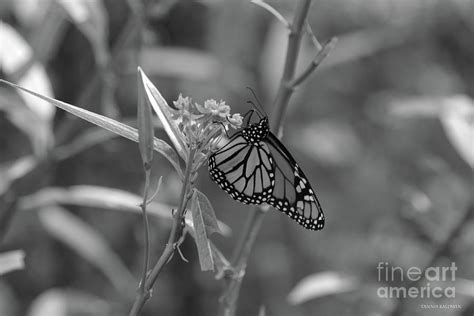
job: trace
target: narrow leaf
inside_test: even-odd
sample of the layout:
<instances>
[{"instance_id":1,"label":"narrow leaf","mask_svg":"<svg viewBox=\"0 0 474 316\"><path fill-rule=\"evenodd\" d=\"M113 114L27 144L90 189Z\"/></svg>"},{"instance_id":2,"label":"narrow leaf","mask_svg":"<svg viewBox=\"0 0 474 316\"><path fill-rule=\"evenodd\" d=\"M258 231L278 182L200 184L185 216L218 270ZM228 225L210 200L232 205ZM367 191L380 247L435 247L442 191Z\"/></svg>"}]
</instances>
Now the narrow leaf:
<instances>
[{"instance_id":1,"label":"narrow leaf","mask_svg":"<svg viewBox=\"0 0 474 316\"><path fill-rule=\"evenodd\" d=\"M226 272L231 270L232 266L229 260L225 256L217 247L213 242L209 240L209 243L211 250L214 263L215 273L215 277L217 280L222 279ZM186 222L189 234L191 235L194 240L196 240L196 233L192 222L187 220Z\"/></svg>"},{"instance_id":2,"label":"narrow leaf","mask_svg":"<svg viewBox=\"0 0 474 316\"><path fill-rule=\"evenodd\" d=\"M101 115L75 106L37 93L30 90L4 80L0 79L1 82L18 89L25 91L58 107L89 122L133 141L138 142L138 133L137 129L117 121ZM183 179L183 175L179 160L175 151L165 142L157 138L154 138L154 149L168 159L180 176Z\"/></svg>"},{"instance_id":3,"label":"narrow leaf","mask_svg":"<svg viewBox=\"0 0 474 316\"><path fill-rule=\"evenodd\" d=\"M105 142L120 135L118 135L110 132L106 130L99 127L94 126L94 127L84 130L77 136L66 144L55 147L53 151L53 157L58 160L63 160L73 156L80 152L90 148L94 146ZM128 119L126 118L123 119L122 123L132 126L136 123L136 117ZM157 120L153 120L154 126L156 128L162 128L161 123Z\"/></svg>"},{"instance_id":4,"label":"narrow leaf","mask_svg":"<svg viewBox=\"0 0 474 316\"><path fill-rule=\"evenodd\" d=\"M199 201L197 191L194 191L191 202L191 206L195 236L195 240L197 247L201 269L203 271L214 270L214 262L212 254L212 250L206 229L206 225L203 216L203 212L202 207Z\"/></svg>"},{"instance_id":5,"label":"narrow leaf","mask_svg":"<svg viewBox=\"0 0 474 316\"><path fill-rule=\"evenodd\" d=\"M176 121L172 119L171 114L170 108L166 101L163 97L158 90L139 67L138 70L148 100L162 123L165 130L173 144L176 149L181 157L185 160L189 153L184 139L179 129Z\"/></svg>"},{"instance_id":6,"label":"narrow leaf","mask_svg":"<svg viewBox=\"0 0 474 316\"><path fill-rule=\"evenodd\" d=\"M97 208L108 209L115 211L136 213L141 215L141 210L139 206L142 201L142 197L138 195L118 189L89 185L78 185L67 188L51 187L44 188L30 195L21 198L19 202L19 209L25 211L58 204L69 205L74 205ZM171 212L172 206L165 204L153 201L147 207L149 213L155 216L171 220Z\"/></svg>"},{"instance_id":7,"label":"narrow leaf","mask_svg":"<svg viewBox=\"0 0 474 316\"><path fill-rule=\"evenodd\" d=\"M306 277L300 281L288 295L288 299L291 304L300 304L306 301L325 296L354 290L358 284L356 277L345 276L339 273L331 271L326 272L318 273Z\"/></svg>"},{"instance_id":8,"label":"narrow leaf","mask_svg":"<svg viewBox=\"0 0 474 316\"><path fill-rule=\"evenodd\" d=\"M199 204L202 215L203 221L204 222L206 231L208 236L216 232L222 234L216 217L215 212L208 198L203 193L196 189L194 189L194 194L196 194L197 201Z\"/></svg>"},{"instance_id":9,"label":"narrow leaf","mask_svg":"<svg viewBox=\"0 0 474 316\"><path fill-rule=\"evenodd\" d=\"M66 188L60 187L46 187L32 194L20 198L18 206L19 210L24 211L29 211L44 207L60 204L65 205L73 205L105 209L113 211L126 212L141 214L141 210L139 206L142 202L142 197L132 193L118 189L91 185L77 185ZM148 213L152 215L171 222L172 218L171 209L175 208L174 206L154 201L148 204L147 209ZM219 221L218 224L224 236L229 236L232 230L225 224ZM186 215L186 224L192 229L191 211Z\"/></svg>"},{"instance_id":10,"label":"narrow leaf","mask_svg":"<svg viewBox=\"0 0 474 316\"><path fill-rule=\"evenodd\" d=\"M24 268L24 259L25 255L23 251L19 250L14 250L16 251L12 251L0 253L0 276L7 273L15 270L19 270Z\"/></svg>"},{"instance_id":11,"label":"narrow leaf","mask_svg":"<svg viewBox=\"0 0 474 316\"><path fill-rule=\"evenodd\" d=\"M153 158L153 143L154 133L152 119L152 114L150 105L147 98L145 96L143 81L138 78L138 95L137 116L139 139L139 147L142 160L144 164L145 168L149 168Z\"/></svg>"}]
</instances>

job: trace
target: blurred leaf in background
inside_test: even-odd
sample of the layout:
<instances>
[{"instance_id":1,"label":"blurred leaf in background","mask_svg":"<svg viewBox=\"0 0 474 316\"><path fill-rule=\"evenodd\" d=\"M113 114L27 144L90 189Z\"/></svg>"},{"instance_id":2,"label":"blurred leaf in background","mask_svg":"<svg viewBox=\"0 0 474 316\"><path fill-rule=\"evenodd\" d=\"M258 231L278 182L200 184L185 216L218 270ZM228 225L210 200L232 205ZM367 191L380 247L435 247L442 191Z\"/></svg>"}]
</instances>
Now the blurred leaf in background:
<instances>
[{"instance_id":1,"label":"blurred leaf in background","mask_svg":"<svg viewBox=\"0 0 474 316\"><path fill-rule=\"evenodd\" d=\"M20 270L24 268L24 259L25 255L23 251L17 250L15 251L5 252L0 254L0 275L16 270Z\"/></svg>"}]
</instances>

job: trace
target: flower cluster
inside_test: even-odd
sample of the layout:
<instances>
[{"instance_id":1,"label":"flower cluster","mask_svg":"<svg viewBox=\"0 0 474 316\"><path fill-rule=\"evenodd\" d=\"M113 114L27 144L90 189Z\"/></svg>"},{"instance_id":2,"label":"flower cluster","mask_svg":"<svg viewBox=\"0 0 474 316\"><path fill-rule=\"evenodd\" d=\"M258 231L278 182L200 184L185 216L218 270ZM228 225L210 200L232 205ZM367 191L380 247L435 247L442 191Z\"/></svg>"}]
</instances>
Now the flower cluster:
<instances>
[{"instance_id":1,"label":"flower cluster","mask_svg":"<svg viewBox=\"0 0 474 316\"><path fill-rule=\"evenodd\" d=\"M242 125L242 116L239 114L230 115L230 106L223 101L217 101L213 99L206 100L203 105L193 102L190 97L184 97L180 94L177 101L172 102L177 110L172 110L172 117L178 124L178 128L184 138L184 142L190 148L194 148L199 151L202 155L206 156L215 149L216 144L224 134L227 127L238 128Z\"/></svg>"}]
</instances>

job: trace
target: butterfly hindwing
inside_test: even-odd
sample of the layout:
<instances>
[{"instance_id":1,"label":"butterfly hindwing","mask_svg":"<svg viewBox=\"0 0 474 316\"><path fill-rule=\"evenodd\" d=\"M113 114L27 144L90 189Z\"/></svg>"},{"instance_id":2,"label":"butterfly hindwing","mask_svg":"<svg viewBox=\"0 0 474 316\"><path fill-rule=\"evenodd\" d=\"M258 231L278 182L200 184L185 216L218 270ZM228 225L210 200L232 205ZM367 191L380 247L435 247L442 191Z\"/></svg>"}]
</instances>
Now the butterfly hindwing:
<instances>
[{"instance_id":1,"label":"butterfly hindwing","mask_svg":"<svg viewBox=\"0 0 474 316\"><path fill-rule=\"evenodd\" d=\"M272 196L266 202L286 214L305 228L313 230L319 230L323 228L325 220L321 205L310 184L303 172L289 152L273 134L269 133L267 138L275 166L275 185L272 192Z\"/></svg>"},{"instance_id":2,"label":"butterfly hindwing","mask_svg":"<svg viewBox=\"0 0 474 316\"><path fill-rule=\"evenodd\" d=\"M222 148L218 151L210 156L209 161L209 167L211 178L234 199L249 204L260 204L266 201L271 194L274 183L274 169L271 155L268 146L264 143L253 145L249 145L245 139L238 133Z\"/></svg>"}]
</instances>

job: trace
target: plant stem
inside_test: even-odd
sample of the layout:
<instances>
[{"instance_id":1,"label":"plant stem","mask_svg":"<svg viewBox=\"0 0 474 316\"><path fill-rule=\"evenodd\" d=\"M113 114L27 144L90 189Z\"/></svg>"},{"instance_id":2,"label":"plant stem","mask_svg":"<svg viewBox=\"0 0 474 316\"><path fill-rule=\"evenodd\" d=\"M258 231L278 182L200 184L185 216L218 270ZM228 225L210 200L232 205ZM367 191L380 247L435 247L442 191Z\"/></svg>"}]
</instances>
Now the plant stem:
<instances>
[{"instance_id":1,"label":"plant stem","mask_svg":"<svg viewBox=\"0 0 474 316\"><path fill-rule=\"evenodd\" d=\"M303 27L304 27L306 18L309 11L311 0L301 0L296 10L294 19L290 29L287 51L283 73L278 91L274 103L274 108L271 125L276 135L279 136L283 123L284 118L289 101L294 91L294 87L291 84L294 76L301 44L302 36L304 32Z\"/></svg>"},{"instance_id":2,"label":"plant stem","mask_svg":"<svg viewBox=\"0 0 474 316\"><path fill-rule=\"evenodd\" d=\"M225 288L219 300L219 315L224 316L234 316L241 285L249 257L264 218L266 212L262 207L255 206L249 213L244 230L238 242L233 256L232 265L234 269L232 275L226 277L225 282ZM293 22L290 29L288 45L284 70L277 96L274 103L273 118L271 126L273 132L278 135L284 120L285 111L287 107L291 96L294 90L291 86L294 77L301 40L304 30L305 21L311 4L311 0L301 0L298 5Z\"/></svg>"},{"instance_id":3,"label":"plant stem","mask_svg":"<svg viewBox=\"0 0 474 316\"><path fill-rule=\"evenodd\" d=\"M292 81L291 85L294 89L295 88L307 79L311 73L315 70L328 55L331 50L333 49L337 42L337 38L333 37L325 44L322 47L317 53L315 57L309 66L296 78Z\"/></svg>"},{"instance_id":4,"label":"plant stem","mask_svg":"<svg viewBox=\"0 0 474 316\"><path fill-rule=\"evenodd\" d=\"M150 182L151 169L148 164L145 167L145 183L143 197L143 201L141 205L143 219L144 231L145 246L144 261L144 265L142 277L140 284L139 291L142 292L142 295L145 295L145 285L148 269L150 250L149 224L146 210L147 206L148 193Z\"/></svg>"},{"instance_id":5,"label":"plant stem","mask_svg":"<svg viewBox=\"0 0 474 316\"><path fill-rule=\"evenodd\" d=\"M235 311L240 290L241 285L249 257L264 218L266 212L259 207L255 206L248 215L244 229L244 230L238 242L231 262L234 272L231 276L227 276L225 289L219 300L220 303L219 308L219 315L226 316L235 315Z\"/></svg>"},{"instance_id":6,"label":"plant stem","mask_svg":"<svg viewBox=\"0 0 474 316\"><path fill-rule=\"evenodd\" d=\"M182 222L185 214L188 197L192 187L191 181L193 174L193 162L196 151L193 147L190 151L186 167L178 209L173 216L172 228L165 248L157 262L144 282L144 291L139 291L129 314L129 316L138 316L144 305L151 296L151 291L159 275L166 264L169 261L175 250L176 244L182 234L183 230Z\"/></svg>"}]
</instances>

